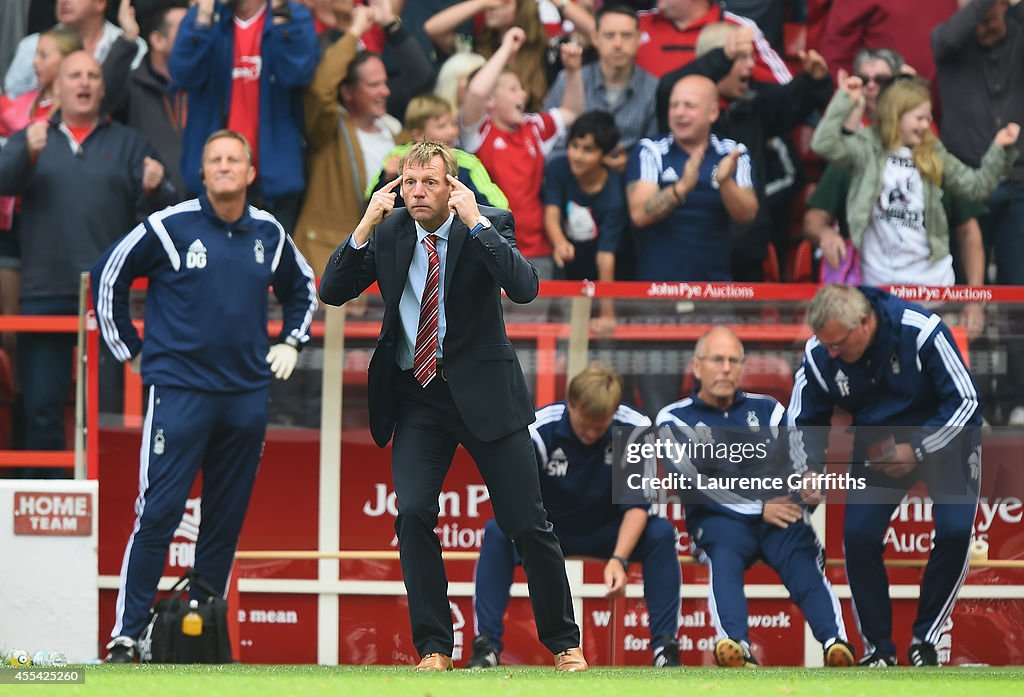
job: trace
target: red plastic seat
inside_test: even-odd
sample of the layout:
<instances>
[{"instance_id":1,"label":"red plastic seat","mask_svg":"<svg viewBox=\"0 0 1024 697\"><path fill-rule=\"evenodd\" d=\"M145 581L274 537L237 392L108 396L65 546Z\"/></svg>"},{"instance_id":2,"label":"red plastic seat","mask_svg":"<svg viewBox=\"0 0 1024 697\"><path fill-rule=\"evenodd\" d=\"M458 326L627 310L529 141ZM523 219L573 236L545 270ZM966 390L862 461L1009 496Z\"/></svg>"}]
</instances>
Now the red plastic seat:
<instances>
[{"instance_id":1,"label":"red plastic seat","mask_svg":"<svg viewBox=\"0 0 1024 697\"><path fill-rule=\"evenodd\" d=\"M767 246L768 252L763 264L764 281L768 283L781 283L781 271L778 258L774 244L769 243Z\"/></svg>"},{"instance_id":2,"label":"red plastic seat","mask_svg":"<svg viewBox=\"0 0 1024 697\"><path fill-rule=\"evenodd\" d=\"M797 246L794 253L791 268L790 278L792 282L799 283L813 283L817 282L817 278L815 278L813 268L813 247L808 240L802 240Z\"/></svg>"}]
</instances>

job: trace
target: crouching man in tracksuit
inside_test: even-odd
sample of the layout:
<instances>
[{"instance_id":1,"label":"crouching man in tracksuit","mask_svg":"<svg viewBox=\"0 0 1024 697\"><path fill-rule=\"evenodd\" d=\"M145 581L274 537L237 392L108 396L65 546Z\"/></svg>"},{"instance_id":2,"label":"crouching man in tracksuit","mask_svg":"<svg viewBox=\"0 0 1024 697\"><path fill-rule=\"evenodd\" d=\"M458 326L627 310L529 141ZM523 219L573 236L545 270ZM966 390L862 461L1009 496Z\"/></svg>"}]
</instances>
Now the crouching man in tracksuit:
<instances>
[{"instance_id":1,"label":"crouching man in tracksuit","mask_svg":"<svg viewBox=\"0 0 1024 697\"><path fill-rule=\"evenodd\" d=\"M714 445L714 451L693 449L675 468L691 482L693 495L686 495L686 522L697 558L709 567L711 590L708 606L717 637L714 655L719 666L733 667L759 664L750 651L748 631L748 608L744 590L744 571L760 558L774 569L803 613L815 637L823 646L825 666L842 667L854 665L855 657L847 638L839 603L824 573L824 553L805 515L806 509L791 497L787 481L793 473L789 457L783 408L773 397L739 391L745 352L736 334L724 327L715 327L698 340L691 368L700 385L695 394L663 408L657 417L658 437L688 445ZM779 488L715 489L702 485L699 476L725 482L729 476L781 482ZM724 445L734 456L720 457Z\"/></svg>"},{"instance_id":2,"label":"crouching man in tracksuit","mask_svg":"<svg viewBox=\"0 0 1024 697\"><path fill-rule=\"evenodd\" d=\"M845 509L844 538L846 570L866 652L860 665L885 666L896 665L889 583L883 562L884 538L892 514L914 482L925 481L934 504L935 542L922 580L918 609L908 653L911 665L938 665L936 644L952 611L968 570L969 550L978 499L981 464L980 412L976 386L950 332L937 315L875 288L833 285L822 288L811 302L807 321L816 335L807 342L788 411L795 467L820 472L825 461L828 425L836 405L852 415L856 429L849 475L864 479L867 488L849 490Z\"/></svg>"},{"instance_id":3,"label":"crouching man in tracksuit","mask_svg":"<svg viewBox=\"0 0 1024 697\"><path fill-rule=\"evenodd\" d=\"M275 218L265 211L247 205L247 190L255 175L249 144L240 133L219 130L208 138L201 160L206 194L149 216L105 253L91 270L93 299L102 335L116 358L140 368L148 399L140 458L139 494L135 506L137 519L125 552L107 662L130 663L135 657L135 642L147 623L170 540L181 519L192 483L201 468L203 475L201 526L195 554L195 572L214 589L224 591L261 456L266 428L270 377L288 379L296 363L298 351L305 343L317 303L313 272ZM129 293L133 279L148 276L144 344L130 321ZM271 284L283 308L283 328L277 344L268 346L268 289Z\"/></svg>"},{"instance_id":4,"label":"crouching man in tracksuit","mask_svg":"<svg viewBox=\"0 0 1024 697\"><path fill-rule=\"evenodd\" d=\"M593 364L570 380L566 401L541 407L529 429L536 455L544 504L564 554L607 559L604 576L609 595L625 592L627 569L633 560L642 564L645 598L650 616L653 662L656 667L680 666L678 642L681 574L676 547L678 532L666 518L651 516L649 503L625 501L613 504L613 432L616 427L649 436L650 419L620 402L623 390L618 376L608 369ZM487 668L499 665L502 648L503 619L509 600L515 565L521 562L514 540L505 535L493 519L487 522L475 574L474 613L477 634L468 668Z\"/></svg>"}]
</instances>

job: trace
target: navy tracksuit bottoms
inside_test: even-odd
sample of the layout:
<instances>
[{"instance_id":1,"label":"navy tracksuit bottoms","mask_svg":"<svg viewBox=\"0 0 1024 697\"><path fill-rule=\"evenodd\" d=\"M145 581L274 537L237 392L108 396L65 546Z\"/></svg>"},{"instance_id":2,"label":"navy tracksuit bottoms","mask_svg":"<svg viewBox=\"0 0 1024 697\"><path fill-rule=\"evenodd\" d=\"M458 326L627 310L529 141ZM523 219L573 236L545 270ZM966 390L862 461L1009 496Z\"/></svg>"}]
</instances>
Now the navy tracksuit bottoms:
<instances>
[{"instance_id":1,"label":"navy tracksuit bottoms","mask_svg":"<svg viewBox=\"0 0 1024 697\"><path fill-rule=\"evenodd\" d=\"M678 534L674 526L665 518L651 517L629 560L642 563L645 599L650 617L650 627L654 652L664 645L666 638L676 639L679 625L681 575L676 546ZM486 635L496 650L502 651L503 620L509 601L515 566L521 563L512 541L492 519L487 522L475 573L474 609L477 635ZM613 553L622 518L615 519L600 529L577 533L555 528L564 556L591 556L606 559Z\"/></svg>"},{"instance_id":2,"label":"navy tracksuit bottoms","mask_svg":"<svg viewBox=\"0 0 1024 697\"><path fill-rule=\"evenodd\" d=\"M760 557L777 572L794 602L800 607L816 639L823 644L833 638L847 639L839 602L824 574L824 553L812 528L803 519L783 529L765 522L760 517L728 515L707 507L687 506L686 517L696 555L709 569L710 586L709 611L719 638L748 641L748 606L744 591L744 571Z\"/></svg>"},{"instance_id":3,"label":"navy tracksuit bottoms","mask_svg":"<svg viewBox=\"0 0 1024 697\"><path fill-rule=\"evenodd\" d=\"M115 623L111 636L138 637L148 622L150 608L164 567L168 546L182 518L192 484L200 470L203 474L201 512L194 569L213 589L224 591L260 461L267 424L268 389L237 393L212 393L174 387L150 386L140 454L139 493L135 506L137 517L123 557Z\"/></svg>"}]
</instances>

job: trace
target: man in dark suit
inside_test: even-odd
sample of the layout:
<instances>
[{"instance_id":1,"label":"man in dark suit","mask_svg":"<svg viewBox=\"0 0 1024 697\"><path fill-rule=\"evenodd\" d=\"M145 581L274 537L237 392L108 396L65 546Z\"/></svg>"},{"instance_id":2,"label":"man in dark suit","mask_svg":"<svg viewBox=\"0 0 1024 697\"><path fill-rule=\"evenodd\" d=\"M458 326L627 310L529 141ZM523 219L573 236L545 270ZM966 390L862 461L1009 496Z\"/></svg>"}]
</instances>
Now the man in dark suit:
<instances>
[{"instance_id":1,"label":"man in dark suit","mask_svg":"<svg viewBox=\"0 0 1024 697\"><path fill-rule=\"evenodd\" d=\"M449 147L426 140L411 147L400 162L401 176L374 194L352 236L333 253L321 280L320 296L326 304L342 305L376 281L386 306L380 337L368 370L370 429L377 444L384 448L394 435L392 469L399 512L395 522L415 644L422 658L417 670L452 670L453 631L440 543L434 531L439 516L438 497L457 446L461 443L473 457L489 489L496 520L524 560L539 638L553 654L557 670L586 671L561 551L543 507L528 426L535 416L520 364L506 334L501 307L501 289L513 302L528 303L538 295L538 275L516 248L513 217L510 212L485 206L482 214L471 191L456 179L457 165ZM397 186L409 208L394 209Z\"/></svg>"}]
</instances>

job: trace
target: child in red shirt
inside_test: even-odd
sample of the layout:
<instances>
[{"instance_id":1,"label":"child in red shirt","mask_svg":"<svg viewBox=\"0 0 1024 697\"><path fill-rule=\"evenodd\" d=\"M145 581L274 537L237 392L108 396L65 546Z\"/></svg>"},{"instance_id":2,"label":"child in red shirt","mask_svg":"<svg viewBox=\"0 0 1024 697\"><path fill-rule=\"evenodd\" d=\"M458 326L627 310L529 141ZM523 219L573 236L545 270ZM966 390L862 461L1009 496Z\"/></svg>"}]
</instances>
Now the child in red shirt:
<instances>
[{"instance_id":1,"label":"child in red shirt","mask_svg":"<svg viewBox=\"0 0 1024 697\"><path fill-rule=\"evenodd\" d=\"M504 34L501 46L470 81L460 116L460 136L463 149L476 154L489 172L493 180L506 194L516 222L516 241L521 253L531 261L542 280L553 277L552 245L545 232L540 194L546 157L556 141L584 109L584 94L581 75L581 48L571 44L562 45L562 60L566 73L566 89L561 106L542 114L524 114L527 95L518 77L505 69L509 60L524 43L526 36L522 29L514 26Z\"/></svg>"}]
</instances>

